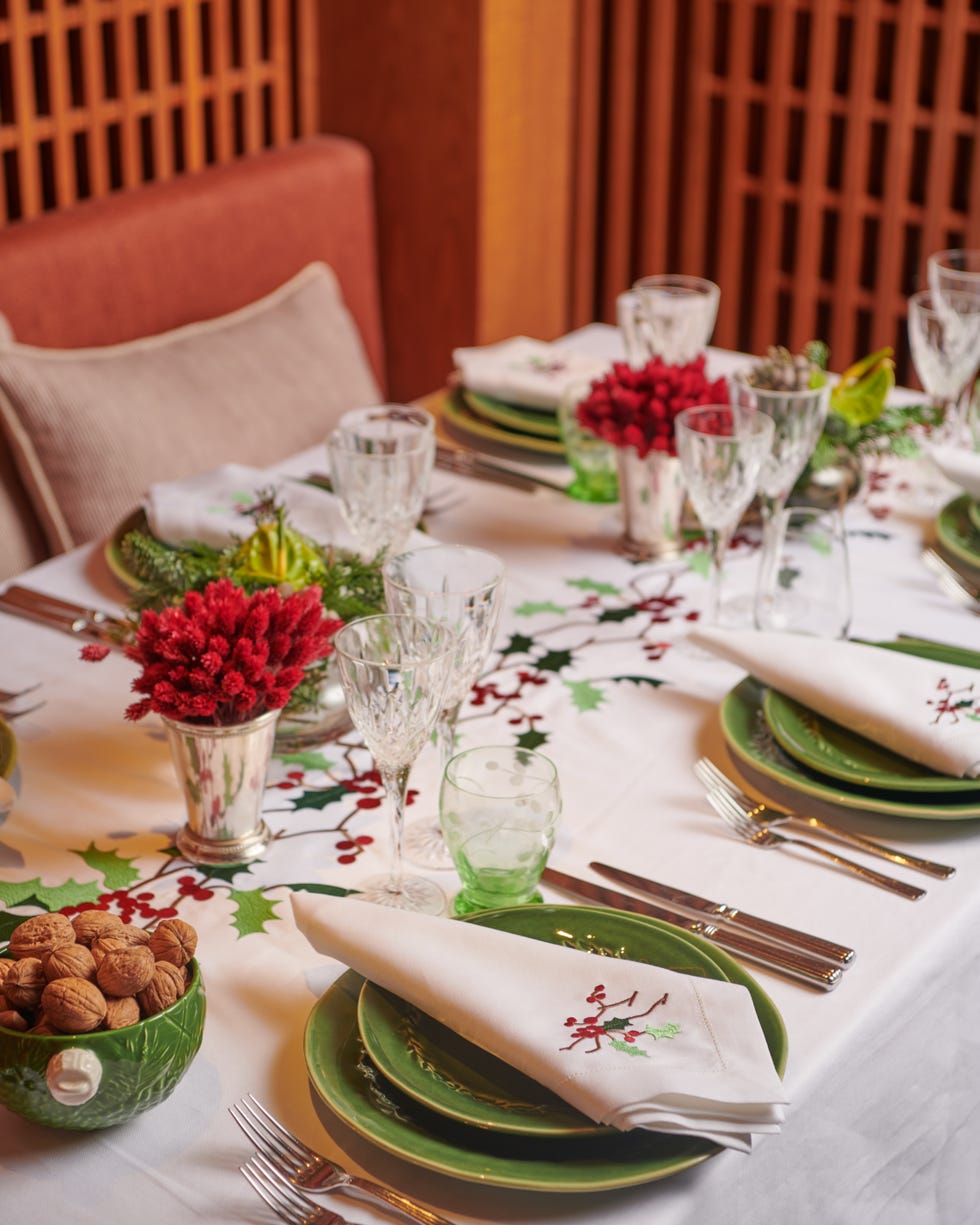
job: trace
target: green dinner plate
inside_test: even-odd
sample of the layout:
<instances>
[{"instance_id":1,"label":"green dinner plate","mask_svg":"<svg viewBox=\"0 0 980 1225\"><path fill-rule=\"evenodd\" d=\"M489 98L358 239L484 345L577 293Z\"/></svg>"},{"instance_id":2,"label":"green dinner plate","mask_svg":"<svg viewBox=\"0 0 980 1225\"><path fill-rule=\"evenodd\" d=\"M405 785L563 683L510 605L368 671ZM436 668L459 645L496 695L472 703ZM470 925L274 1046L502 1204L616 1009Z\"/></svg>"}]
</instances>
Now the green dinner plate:
<instances>
[{"instance_id":1,"label":"green dinner plate","mask_svg":"<svg viewBox=\"0 0 980 1225\"><path fill-rule=\"evenodd\" d=\"M473 439L490 441L513 449L532 451L537 453L561 458L565 456L564 446L560 441L517 432L478 417L463 401L459 395L449 395L441 402L440 411L443 419L450 428L464 435L472 442Z\"/></svg>"},{"instance_id":2,"label":"green dinner plate","mask_svg":"<svg viewBox=\"0 0 980 1225\"><path fill-rule=\"evenodd\" d=\"M971 496L968 501L966 509L969 520L975 530L980 534L980 502Z\"/></svg>"},{"instance_id":3,"label":"green dinner plate","mask_svg":"<svg viewBox=\"0 0 980 1225\"><path fill-rule=\"evenodd\" d=\"M105 542L103 551L106 562L111 572L126 588L133 590L141 586L141 582L129 568L123 555L122 546L123 539L129 532L138 531L142 533L149 533L149 527L145 512L141 507L133 512L120 522Z\"/></svg>"},{"instance_id":4,"label":"green dinner plate","mask_svg":"<svg viewBox=\"0 0 980 1225\"><path fill-rule=\"evenodd\" d=\"M467 405L478 417L498 424L518 432L558 440L560 436L559 426L553 410L536 410L529 408L524 408L463 388L461 394Z\"/></svg>"},{"instance_id":5,"label":"green dinner plate","mask_svg":"<svg viewBox=\"0 0 980 1225\"><path fill-rule=\"evenodd\" d=\"M456 1123L418 1104L387 1083L367 1057L357 1029L357 1002L365 979L349 970L319 999L307 1023L303 1048L312 1085L327 1106L350 1128L379 1147L414 1164L467 1181L495 1186L554 1192L598 1191L640 1184L676 1174L715 1155L721 1149L710 1141L641 1131L578 1138L534 1139L524 1136L497 1135ZM787 1056L786 1032L779 1013L761 987L727 954L702 940L685 934L684 938L707 955L731 981L744 985L751 995L777 1070L782 1074ZM674 932L655 920L584 907L550 907L556 922L549 939L566 940L567 925L594 922L596 915L613 914L630 924L643 924ZM466 920L503 928L516 911L485 912Z\"/></svg>"},{"instance_id":6,"label":"green dinner plate","mask_svg":"<svg viewBox=\"0 0 980 1225\"><path fill-rule=\"evenodd\" d=\"M13 730L6 721L0 718L0 778L8 779L13 772L17 758L17 743Z\"/></svg>"},{"instance_id":7,"label":"green dinner plate","mask_svg":"<svg viewBox=\"0 0 980 1225\"><path fill-rule=\"evenodd\" d=\"M781 749L766 721L763 708L765 688L752 677L746 677L722 701L719 709L722 731L728 747L736 758L768 778L796 792L846 808L900 817L951 820L980 818L980 791L972 802L959 798L924 797L919 793L899 791L880 793L867 789L851 789L840 781L813 774Z\"/></svg>"},{"instance_id":8,"label":"green dinner plate","mask_svg":"<svg viewBox=\"0 0 980 1225\"><path fill-rule=\"evenodd\" d=\"M613 1130L599 1126L536 1082L391 993L366 982L359 1001L358 1027L369 1057L387 1079L414 1100L461 1123L496 1131L538 1136L574 1136L607 1133ZM712 959L677 934L624 922L621 915L603 915L593 911L576 920L575 931L564 943L598 953L661 966L701 977L721 979L725 976ZM552 938L555 921L551 908L530 907L514 913L510 930L532 938Z\"/></svg>"},{"instance_id":9,"label":"green dinner plate","mask_svg":"<svg viewBox=\"0 0 980 1225\"><path fill-rule=\"evenodd\" d=\"M938 541L945 550L955 557L976 569L980 570L980 533L974 525L970 515L970 505L972 500L969 495L964 494L953 500L943 507L936 520L936 533Z\"/></svg>"}]
</instances>

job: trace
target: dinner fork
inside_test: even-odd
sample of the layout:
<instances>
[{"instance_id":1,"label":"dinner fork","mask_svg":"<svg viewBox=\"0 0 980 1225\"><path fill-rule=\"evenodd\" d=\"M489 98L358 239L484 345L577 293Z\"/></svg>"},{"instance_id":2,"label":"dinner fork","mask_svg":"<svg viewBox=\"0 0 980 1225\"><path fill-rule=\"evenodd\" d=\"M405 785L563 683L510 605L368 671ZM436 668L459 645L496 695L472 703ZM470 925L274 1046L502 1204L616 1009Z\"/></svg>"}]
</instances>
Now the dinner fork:
<instances>
[{"instance_id":1,"label":"dinner fork","mask_svg":"<svg viewBox=\"0 0 980 1225\"><path fill-rule=\"evenodd\" d=\"M40 688L41 683L40 681L16 690L0 689L0 704L14 701L31 693Z\"/></svg>"},{"instance_id":2,"label":"dinner fork","mask_svg":"<svg viewBox=\"0 0 980 1225\"><path fill-rule=\"evenodd\" d=\"M308 1146L271 1114L253 1095L249 1094L238 1103L229 1108L232 1117L264 1157L295 1187L311 1192L326 1192L341 1188L354 1188L399 1209L410 1217L427 1225L453 1225L449 1221L400 1193L382 1185L349 1173Z\"/></svg>"},{"instance_id":3,"label":"dinner fork","mask_svg":"<svg viewBox=\"0 0 980 1225\"><path fill-rule=\"evenodd\" d=\"M800 846L852 872L867 881L909 900L917 900L925 895L925 890L877 872L809 841L777 833L746 816L735 800L722 789L707 792L708 801L722 819L740 837L756 846L769 849L789 845Z\"/></svg>"},{"instance_id":4,"label":"dinner fork","mask_svg":"<svg viewBox=\"0 0 980 1225\"><path fill-rule=\"evenodd\" d=\"M922 559L937 579L942 590L953 599L973 612L980 614L980 587L958 570L933 547L927 547L922 554Z\"/></svg>"},{"instance_id":5,"label":"dinner fork","mask_svg":"<svg viewBox=\"0 0 980 1225\"><path fill-rule=\"evenodd\" d=\"M702 757L696 763L694 769L695 775L709 791L716 788L726 791L736 802L747 817L763 826L780 825L792 822L804 825L899 865L915 869L941 879L947 879L955 874L956 868L906 853L837 827L817 817L806 816L767 804L752 797L741 789L708 758Z\"/></svg>"},{"instance_id":6,"label":"dinner fork","mask_svg":"<svg viewBox=\"0 0 980 1225\"><path fill-rule=\"evenodd\" d=\"M346 1218L321 1207L286 1181L265 1158L257 1154L239 1169L250 1185L279 1218L289 1225L348 1225Z\"/></svg>"},{"instance_id":7,"label":"dinner fork","mask_svg":"<svg viewBox=\"0 0 980 1225\"><path fill-rule=\"evenodd\" d=\"M10 721L34 712L42 707L47 703L43 700L27 707L11 708L8 702L0 698L0 718Z\"/></svg>"}]
</instances>

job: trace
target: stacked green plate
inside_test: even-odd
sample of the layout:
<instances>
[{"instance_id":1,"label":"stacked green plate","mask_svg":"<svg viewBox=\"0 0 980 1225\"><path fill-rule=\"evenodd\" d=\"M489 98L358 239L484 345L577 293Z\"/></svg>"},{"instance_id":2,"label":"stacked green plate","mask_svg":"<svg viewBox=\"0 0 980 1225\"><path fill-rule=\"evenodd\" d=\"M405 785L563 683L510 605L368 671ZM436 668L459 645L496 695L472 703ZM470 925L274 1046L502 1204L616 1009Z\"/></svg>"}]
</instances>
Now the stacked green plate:
<instances>
[{"instance_id":1,"label":"stacked green plate","mask_svg":"<svg viewBox=\"0 0 980 1225\"><path fill-rule=\"evenodd\" d=\"M748 677L726 696L721 707L722 728L728 746L737 759L768 778L805 795L845 807L895 816L937 819L980 818L980 781L939 774L893 753ZM895 643L879 644L882 648L980 670L980 652L905 639Z\"/></svg>"},{"instance_id":2,"label":"stacked green plate","mask_svg":"<svg viewBox=\"0 0 980 1225\"><path fill-rule=\"evenodd\" d=\"M0 718L0 778L8 779L13 772L17 758L17 743L13 730L6 721Z\"/></svg>"},{"instance_id":3,"label":"stacked green plate","mask_svg":"<svg viewBox=\"0 0 980 1225\"><path fill-rule=\"evenodd\" d=\"M446 395L440 407L443 423L466 444L479 451L481 444L489 443L512 450L529 452L536 458L547 457L564 458L565 452L561 440L556 410L546 408L536 409L513 404L461 387Z\"/></svg>"},{"instance_id":4,"label":"stacked green plate","mask_svg":"<svg viewBox=\"0 0 980 1225\"><path fill-rule=\"evenodd\" d=\"M306 1027L305 1057L312 1084L327 1106L350 1128L381 1148L413 1163L449 1176L486 1185L545 1191L593 1191L633 1185L666 1177L706 1160L721 1149L707 1140L675 1137L642 1131L623 1133L596 1125L538 1084L351 971L340 977L315 1006ZM572 906L530 906L473 915L464 920L526 937L744 985L750 992L777 1071L784 1072L788 1039L780 1015L765 992L734 960L710 943L654 920L607 910Z\"/></svg>"},{"instance_id":5,"label":"stacked green plate","mask_svg":"<svg viewBox=\"0 0 980 1225\"><path fill-rule=\"evenodd\" d=\"M976 578L980 583L980 504L968 495L964 494L949 503L940 511L935 524L937 540L941 548L959 563L976 571Z\"/></svg>"}]
</instances>

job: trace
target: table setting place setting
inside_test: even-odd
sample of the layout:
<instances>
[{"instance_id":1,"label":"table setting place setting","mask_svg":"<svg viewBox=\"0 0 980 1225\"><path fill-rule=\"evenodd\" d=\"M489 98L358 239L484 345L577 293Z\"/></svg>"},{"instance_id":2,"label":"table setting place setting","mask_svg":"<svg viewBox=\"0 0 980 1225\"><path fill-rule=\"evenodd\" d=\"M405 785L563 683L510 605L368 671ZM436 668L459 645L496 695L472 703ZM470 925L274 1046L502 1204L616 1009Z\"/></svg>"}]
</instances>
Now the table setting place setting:
<instances>
[{"instance_id":1,"label":"table setting place setting","mask_svg":"<svg viewBox=\"0 0 980 1225\"><path fill-rule=\"evenodd\" d=\"M645 276L618 297L616 327L596 324L551 343L522 336L456 350L446 392L417 403L353 407L332 424L323 444L263 469L233 463L156 484L109 536L8 581L0 590L7 676L0 677L0 801L0 1139L8 1205L26 1209L40 1169L49 1177L40 1219L67 1208L78 1179L81 1223L108 1220L139 1195L148 1224L184 1215L314 1225L378 1222L732 1222L846 1219L847 1206L885 1203L888 1145L939 1127L937 1103L907 1101L903 1078L912 1061L919 1098L950 1068L942 1049L966 1035L977 975L958 930L977 916L969 881L980 860L980 529L980 279L969 252L937 252L909 309L910 352L927 397L896 387L890 348L833 374L822 341L754 356L709 349L721 290L703 277ZM862 1192L833 1172L862 1149L846 1111L866 1117L878 1166ZM954 1164L972 1143L966 1102L943 1125ZM784 1174L814 1161L812 1212ZM967 1177L951 1192L945 1222L974 1200ZM880 1060L881 1104L869 1087L864 1049Z\"/></svg>"}]
</instances>

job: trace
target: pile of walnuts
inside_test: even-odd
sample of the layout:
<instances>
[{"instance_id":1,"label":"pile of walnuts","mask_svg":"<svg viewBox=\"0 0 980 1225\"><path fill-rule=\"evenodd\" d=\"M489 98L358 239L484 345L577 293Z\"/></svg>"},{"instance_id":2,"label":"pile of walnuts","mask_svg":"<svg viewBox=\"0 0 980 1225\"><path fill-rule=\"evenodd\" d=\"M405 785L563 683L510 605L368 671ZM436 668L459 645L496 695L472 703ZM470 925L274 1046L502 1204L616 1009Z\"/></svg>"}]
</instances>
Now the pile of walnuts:
<instances>
[{"instance_id":1,"label":"pile of walnuts","mask_svg":"<svg viewBox=\"0 0 980 1225\"><path fill-rule=\"evenodd\" d=\"M35 1034L83 1034L101 1029L118 1030L164 1010L184 994L188 981L187 967L196 950L197 934L192 926L179 919L164 919L151 931L124 924L118 916L100 910L87 910L70 919L61 913L41 914L25 920L11 933L8 958L0 958L0 1027Z\"/></svg>"}]
</instances>

